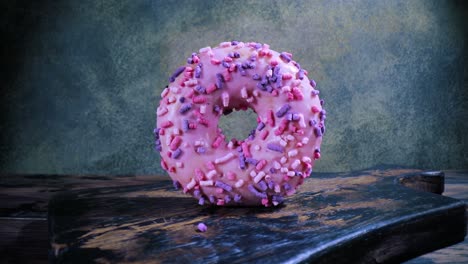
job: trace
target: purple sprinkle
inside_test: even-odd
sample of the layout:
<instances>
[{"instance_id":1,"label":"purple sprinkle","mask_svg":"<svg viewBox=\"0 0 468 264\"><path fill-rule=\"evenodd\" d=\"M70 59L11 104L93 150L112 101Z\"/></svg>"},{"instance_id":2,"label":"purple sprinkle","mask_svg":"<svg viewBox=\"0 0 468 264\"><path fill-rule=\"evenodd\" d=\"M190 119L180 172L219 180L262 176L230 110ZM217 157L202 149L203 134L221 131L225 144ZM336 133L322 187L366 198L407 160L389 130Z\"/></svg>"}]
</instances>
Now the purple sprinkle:
<instances>
[{"instance_id":1,"label":"purple sprinkle","mask_svg":"<svg viewBox=\"0 0 468 264\"><path fill-rule=\"evenodd\" d=\"M268 143L267 146L268 149L282 153L284 152L284 147L281 146L281 145L274 143Z\"/></svg>"},{"instance_id":2,"label":"purple sprinkle","mask_svg":"<svg viewBox=\"0 0 468 264\"><path fill-rule=\"evenodd\" d=\"M248 62L245 62L241 64L241 68L244 69L248 69L249 67Z\"/></svg>"},{"instance_id":3,"label":"purple sprinkle","mask_svg":"<svg viewBox=\"0 0 468 264\"><path fill-rule=\"evenodd\" d=\"M214 195L209 195L209 199L210 203L214 204L215 203L215 199Z\"/></svg>"},{"instance_id":4,"label":"purple sprinkle","mask_svg":"<svg viewBox=\"0 0 468 264\"><path fill-rule=\"evenodd\" d=\"M269 170L271 174L272 172L272 174L276 173L277 170L273 167L272 166Z\"/></svg>"},{"instance_id":5,"label":"purple sprinkle","mask_svg":"<svg viewBox=\"0 0 468 264\"><path fill-rule=\"evenodd\" d=\"M206 147L204 147L200 146L196 148L196 152L202 154L206 153Z\"/></svg>"},{"instance_id":6,"label":"purple sprinkle","mask_svg":"<svg viewBox=\"0 0 468 264\"><path fill-rule=\"evenodd\" d=\"M296 170L295 172L295 176L297 176L301 177L303 175L302 172Z\"/></svg>"},{"instance_id":7,"label":"purple sprinkle","mask_svg":"<svg viewBox=\"0 0 468 264\"><path fill-rule=\"evenodd\" d=\"M159 138L159 133L161 128L155 128L153 131L153 133L156 139Z\"/></svg>"},{"instance_id":8,"label":"purple sprinkle","mask_svg":"<svg viewBox=\"0 0 468 264\"><path fill-rule=\"evenodd\" d=\"M260 83L262 82L258 82L256 86L257 88L263 91L266 91L266 87L265 86Z\"/></svg>"},{"instance_id":9,"label":"purple sprinkle","mask_svg":"<svg viewBox=\"0 0 468 264\"><path fill-rule=\"evenodd\" d=\"M156 139L158 140L155 140L155 144L156 146L160 146L161 144L161 143L160 139Z\"/></svg>"},{"instance_id":10,"label":"purple sprinkle","mask_svg":"<svg viewBox=\"0 0 468 264\"><path fill-rule=\"evenodd\" d=\"M237 41L233 40L232 42L231 40L231 45L235 46L238 45L239 41Z\"/></svg>"},{"instance_id":11,"label":"purple sprinkle","mask_svg":"<svg viewBox=\"0 0 468 264\"><path fill-rule=\"evenodd\" d=\"M163 151L162 150L162 146L160 145L156 146L155 145L155 150L159 152Z\"/></svg>"},{"instance_id":12,"label":"purple sprinkle","mask_svg":"<svg viewBox=\"0 0 468 264\"><path fill-rule=\"evenodd\" d=\"M314 133L316 137L321 137L323 133L322 132L320 128L318 127L314 127Z\"/></svg>"},{"instance_id":13,"label":"purple sprinkle","mask_svg":"<svg viewBox=\"0 0 468 264\"><path fill-rule=\"evenodd\" d=\"M261 122L257 125L257 130L260 131L264 129L265 127L265 123Z\"/></svg>"},{"instance_id":14,"label":"purple sprinkle","mask_svg":"<svg viewBox=\"0 0 468 264\"><path fill-rule=\"evenodd\" d=\"M232 187L228 184L225 183L221 181L215 181L215 186L218 187L219 187L225 190L226 191L230 192L232 191Z\"/></svg>"},{"instance_id":15,"label":"purple sprinkle","mask_svg":"<svg viewBox=\"0 0 468 264\"><path fill-rule=\"evenodd\" d=\"M260 80L261 78L258 74L254 73L256 74L252 75L252 79L255 80Z\"/></svg>"},{"instance_id":16,"label":"purple sprinkle","mask_svg":"<svg viewBox=\"0 0 468 264\"><path fill-rule=\"evenodd\" d=\"M196 91L201 94L205 94L206 92L206 88L200 85L197 85L195 88Z\"/></svg>"},{"instance_id":17,"label":"purple sprinkle","mask_svg":"<svg viewBox=\"0 0 468 264\"><path fill-rule=\"evenodd\" d=\"M288 104L283 105L276 113L276 116L279 117L283 117L291 108L292 107Z\"/></svg>"},{"instance_id":18,"label":"purple sprinkle","mask_svg":"<svg viewBox=\"0 0 468 264\"><path fill-rule=\"evenodd\" d=\"M182 124L182 128L184 132L187 132L189 129L189 121L186 119L184 119Z\"/></svg>"},{"instance_id":19,"label":"purple sprinkle","mask_svg":"<svg viewBox=\"0 0 468 264\"><path fill-rule=\"evenodd\" d=\"M177 159L181 156L182 152L183 151L179 148L177 148L172 154L172 158Z\"/></svg>"},{"instance_id":20,"label":"purple sprinkle","mask_svg":"<svg viewBox=\"0 0 468 264\"><path fill-rule=\"evenodd\" d=\"M223 83L225 82L224 77L221 73L217 73L216 76L216 81L215 86L216 84L217 89L222 89L223 87Z\"/></svg>"},{"instance_id":21,"label":"purple sprinkle","mask_svg":"<svg viewBox=\"0 0 468 264\"><path fill-rule=\"evenodd\" d=\"M193 64L194 62L192 58L188 58L187 61L188 64Z\"/></svg>"},{"instance_id":22,"label":"purple sprinkle","mask_svg":"<svg viewBox=\"0 0 468 264\"><path fill-rule=\"evenodd\" d=\"M238 52L234 52L234 58L240 58L240 54Z\"/></svg>"},{"instance_id":23,"label":"purple sprinkle","mask_svg":"<svg viewBox=\"0 0 468 264\"><path fill-rule=\"evenodd\" d=\"M252 141L253 140L255 139L255 135L249 135L247 139Z\"/></svg>"},{"instance_id":24,"label":"purple sprinkle","mask_svg":"<svg viewBox=\"0 0 468 264\"><path fill-rule=\"evenodd\" d=\"M195 69L195 76L196 78L200 78L201 76L202 69L201 66L202 65L200 62L200 65L199 63Z\"/></svg>"},{"instance_id":25,"label":"purple sprinkle","mask_svg":"<svg viewBox=\"0 0 468 264\"><path fill-rule=\"evenodd\" d=\"M280 71L280 67L279 66L275 66L273 70L274 77L275 76L277 76L278 75Z\"/></svg>"},{"instance_id":26,"label":"purple sprinkle","mask_svg":"<svg viewBox=\"0 0 468 264\"><path fill-rule=\"evenodd\" d=\"M311 79L310 81L310 85L313 86L311 87L315 89L316 85L316 84L315 80Z\"/></svg>"},{"instance_id":27,"label":"purple sprinkle","mask_svg":"<svg viewBox=\"0 0 468 264\"><path fill-rule=\"evenodd\" d=\"M256 65L255 67L255 63L251 62L252 63L248 63L248 68L251 69L255 69Z\"/></svg>"},{"instance_id":28,"label":"purple sprinkle","mask_svg":"<svg viewBox=\"0 0 468 264\"><path fill-rule=\"evenodd\" d=\"M180 66L182 67L177 68L175 72L174 70L174 72L169 79L170 82L174 82L177 77L185 70L185 66Z\"/></svg>"},{"instance_id":29,"label":"purple sprinkle","mask_svg":"<svg viewBox=\"0 0 468 264\"><path fill-rule=\"evenodd\" d=\"M279 202L277 203L282 203L284 200L283 196L279 195L272 195L272 201Z\"/></svg>"},{"instance_id":30,"label":"purple sprinkle","mask_svg":"<svg viewBox=\"0 0 468 264\"><path fill-rule=\"evenodd\" d=\"M184 114L190 110L191 110L192 106L192 104L190 103L189 103L182 105L183 106L179 109L179 113L181 114Z\"/></svg>"},{"instance_id":31,"label":"purple sprinkle","mask_svg":"<svg viewBox=\"0 0 468 264\"><path fill-rule=\"evenodd\" d=\"M204 197L200 197L199 200L198 204L200 205L204 205L205 204L205 200Z\"/></svg>"},{"instance_id":32,"label":"purple sprinkle","mask_svg":"<svg viewBox=\"0 0 468 264\"><path fill-rule=\"evenodd\" d=\"M264 77L263 75L260 83L263 85L265 85L269 82L267 77L265 74Z\"/></svg>"},{"instance_id":33,"label":"purple sprinkle","mask_svg":"<svg viewBox=\"0 0 468 264\"><path fill-rule=\"evenodd\" d=\"M266 193L260 192L251 184L249 184L248 187L249 191L252 193L256 196L260 198L267 198L267 197Z\"/></svg>"},{"instance_id":34,"label":"purple sprinkle","mask_svg":"<svg viewBox=\"0 0 468 264\"><path fill-rule=\"evenodd\" d=\"M261 191L265 191L269 188L268 187L265 181L261 180L263 181L258 182L258 186Z\"/></svg>"},{"instance_id":35,"label":"purple sprinkle","mask_svg":"<svg viewBox=\"0 0 468 264\"><path fill-rule=\"evenodd\" d=\"M325 134L325 127L322 123L322 125L321 129L322 135Z\"/></svg>"},{"instance_id":36,"label":"purple sprinkle","mask_svg":"<svg viewBox=\"0 0 468 264\"><path fill-rule=\"evenodd\" d=\"M309 120L309 125L312 126L316 126L317 124L316 120L312 119Z\"/></svg>"},{"instance_id":37,"label":"purple sprinkle","mask_svg":"<svg viewBox=\"0 0 468 264\"><path fill-rule=\"evenodd\" d=\"M253 158L248 157L246 158L245 159L246 162L255 166L256 166L258 162L259 161Z\"/></svg>"},{"instance_id":38,"label":"purple sprinkle","mask_svg":"<svg viewBox=\"0 0 468 264\"><path fill-rule=\"evenodd\" d=\"M204 223L200 223L197 225L197 229L201 232L205 232L207 231L207 227Z\"/></svg>"},{"instance_id":39,"label":"purple sprinkle","mask_svg":"<svg viewBox=\"0 0 468 264\"><path fill-rule=\"evenodd\" d=\"M225 61L223 61L222 64L223 67L228 68L230 67L230 63L229 63Z\"/></svg>"},{"instance_id":40,"label":"purple sprinkle","mask_svg":"<svg viewBox=\"0 0 468 264\"><path fill-rule=\"evenodd\" d=\"M302 69L301 68L298 72L298 79L303 80L305 73L304 75L304 70Z\"/></svg>"},{"instance_id":41,"label":"purple sprinkle","mask_svg":"<svg viewBox=\"0 0 468 264\"><path fill-rule=\"evenodd\" d=\"M179 98L179 102L184 103L186 98L182 96L182 97Z\"/></svg>"},{"instance_id":42,"label":"purple sprinkle","mask_svg":"<svg viewBox=\"0 0 468 264\"><path fill-rule=\"evenodd\" d=\"M241 201L242 197L241 195L237 194L235 194L234 199L235 202L239 203Z\"/></svg>"},{"instance_id":43,"label":"purple sprinkle","mask_svg":"<svg viewBox=\"0 0 468 264\"><path fill-rule=\"evenodd\" d=\"M274 185L275 185L274 181L272 181L271 179L267 181L268 187L270 189L274 189Z\"/></svg>"},{"instance_id":44,"label":"purple sprinkle","mask_svg":"<svg viewBox=\"0 0 468 264\"><path fill-rule=\"evenodd\" d=\"M235 149L239 152L242 152L242 148L243 147L239 146Z\"/></svg>"},{"instance_id":45,"label":"purple sprinkle","mask_svg":"<svg viewBox=\"0 0 468 264\"><path fill-rule=\"evenodd\" d=\"M311 93L312 96L315 96L319 94L321 92L318 90L312 90Z\"/></svg>"},{"instance_id":46,"label":"purple sprinkle","mask_svg":"<svg viewBox=\"0 0 468 264\"><path fill-rule=\"evenodd\" d=\"M326 118L326 112L324 109L319 113L319 117L321 121L325 120Z\"/></svg>"},{"instance_id":47,"label":"purple sprinkle","mask_svg":"<svg viewBox=\"0 0 468 264\"><path fill-rule=\"evenodd\" d=\"M241 76L246 76L247 74L247 72L245 70L241 69L240 68L240 72Z\"/></svg>"},{"instance_id":48,"label":"purple sprinkle","mask_svg":"<svg viewBox=\"0 0 468 264\"><path fill-rule=\"evenodd\" d=\"M290 184L289 183L285 183L284 182L283 187L285 190L286 191L290 191L292 188Z\"/></svg>"},{"instance_id":49,"label":"purple sprinkle","mask_svg":"<svg viewBox=\"0 0 468 264\"><path fill-rule=\"evenodd\" d=\"M201 193L200 190L196 189L195 191L194 189L193 196L198 199L201 197Z\"/></svg>"},{"instance_id":50,"label":"purple sprinkle","mask_svg":"<svg viewBox=\"0 0 468 264\"><path fill-rule=\"evenodd\" d=\"M230 202L231 201L231 197L228 195L226 195L224 199L224 200L226 204Z\"/></svg>"},{"instance_id":51,"label":"purple sprinkle","mask_svg":"<svg viewBox=\"0 0 468 264\"><path fill-rule=\"evenodd\" d=\"M285 52L281 52L280 54L280 58L287 62L287 63L291 61L291 57L287 54Z\"/></svg>"},{"instance_id":52,"label":"purple sprinkle","mask_svg":"<svg viewBox=\"0 0 468 264\"><path fill-rule=\"evenodd\" d=\"M323 106L324 104L324 100L320 100L320 105Z\"/></svg>"},{"instance_id":53,"label":"purple sprinkle","mask_svg":"<svg viewBox=\"0 0 468 264\"><path fill-rule=\"evenodd\" d=\"M222 110L220 106L218 105L214 105L213 110L214 111L219 114L221 111Z\"/></svg>"},{"instance_id":54,"label":"purple sprinkle","mask_svg":"<svg viewBox=\"0 0 468 264\"><path fill-rule=\"evenodd\" d=\"M267 92L272 93L273 89L274 88L270 85L267 85L265 89L266 89Z\"/></svg>"},{"instance_id":55,"label":"purple sprinkle","mask_svg":"<svg viewBox=\"0 0 468 264\"><path fill-rule=\"evenodd\" d=\"M262 48L263 45L260 43L256 43L255 46L256 49L258 49Z\"/></svg>"},{"instance_id":56,"label":"purple sprinkle","mask_svg":"<svg viewBox=\"0 0 468 264\"><path fill-rule=\"evenodd\" d=\"M245 156L242 154L240 154L239 157L239 167L242 169L246 169Z\"/></svg>"},{"instance_id":57,"label":"purple sprinkle","mask_svg":"<svg viewBox=\"0 0 468 264\"><path fill-rule=\"evenodd\" d=\"M173 185L175 189L175 190L179 190L182 186L181 186L180 182L176 181L173 181Z\"/></svg>"},{"instance_id":58,"label":"purple sprinkle","mask_svg":"<svg viewBox=\"0 0 468 264\"><path fill-rule=\"evenodd\" d=\"M277 77L276 84L277 88L282 87L283 83L282 82L282 74L278 74Z\"/></svg>"}]
</instances>

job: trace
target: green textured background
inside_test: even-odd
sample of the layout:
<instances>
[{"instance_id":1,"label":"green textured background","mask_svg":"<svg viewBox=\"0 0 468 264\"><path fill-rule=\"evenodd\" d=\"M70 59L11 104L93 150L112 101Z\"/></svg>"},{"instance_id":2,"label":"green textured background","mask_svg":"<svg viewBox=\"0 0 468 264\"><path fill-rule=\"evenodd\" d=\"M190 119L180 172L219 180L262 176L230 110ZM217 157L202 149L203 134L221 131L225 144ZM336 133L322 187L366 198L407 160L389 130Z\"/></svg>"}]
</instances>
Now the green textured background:
<instances>
[{"instance_id":1,"label":"green textured background","mask_svg":"<svg viewBox=\"0 0 468 264\"><path fill-rule=\"evenodd\" d=\"M207 45L216 46L220 41L235 40L266 42L275 50L292 52L297 60L318 83L328 113L327 129L322 148L322 158L317 164L315 171L346 171L366 168L381 164L395 164L427 169L468 168L468 24L462 19L468 17L467 6L460 1L419 0L405 1L116 1L65 1L2 1L2 77L0 162L2 172L123 174L128 173L162 173L158 154L152 150L152 130L155 124L155 110L160 92L166 84L168 75L194 51ZM241 129L251 129L243 117L232 117L227 125L230 134L239 134Z\"/></svg>"}]
</instances>

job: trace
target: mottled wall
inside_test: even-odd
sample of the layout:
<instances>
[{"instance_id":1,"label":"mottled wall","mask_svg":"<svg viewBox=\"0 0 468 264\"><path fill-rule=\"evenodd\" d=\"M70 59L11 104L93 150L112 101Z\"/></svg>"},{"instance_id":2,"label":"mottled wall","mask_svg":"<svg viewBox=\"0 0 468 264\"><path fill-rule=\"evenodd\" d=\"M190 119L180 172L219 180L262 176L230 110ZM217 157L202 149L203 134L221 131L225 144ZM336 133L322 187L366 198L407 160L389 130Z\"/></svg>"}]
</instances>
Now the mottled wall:
<instances>
[{"instance_id":1,"label":"mottled wall","mask_svg":"<svg viewBox=\"0 0 468 264\"><path fill-rule=\"evenodd\" d=\"M397 164L410 167L443 169L468 167L468 63L467 40L468 24L462 19L468 17L467 6L460 1L417 0L407 1L142 1L127 0L117 1L12 1L2 2L1 27L6 40L2 41L2 63L1 134L0 157L2 172L80 173L161 173L158 156L152 149L152 134L158 97L167 80L167 76L193 52L202 47L233 39L269 43L273 49L291 51L297 60L317 82L328 111L327 129L322 148L323 159L317 163L316 171L340 171L361 169L381 164ZM245 121L239 117L230 127L235 135Z\"/></svg>"}]
</instances>

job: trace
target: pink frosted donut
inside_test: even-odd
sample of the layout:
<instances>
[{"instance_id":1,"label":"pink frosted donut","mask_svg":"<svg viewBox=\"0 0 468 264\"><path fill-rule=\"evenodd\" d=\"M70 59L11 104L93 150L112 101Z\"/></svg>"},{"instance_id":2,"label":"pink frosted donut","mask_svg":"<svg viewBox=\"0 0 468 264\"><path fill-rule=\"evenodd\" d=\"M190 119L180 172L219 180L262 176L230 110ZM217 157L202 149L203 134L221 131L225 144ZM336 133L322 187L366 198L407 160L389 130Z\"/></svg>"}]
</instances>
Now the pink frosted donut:
<instances>
[{"instance_id":1,"label":"pink frosted donut","mask_svg":"<svg viewBox=\"0 0 468 264\"><path fill-rule=\"evenodd\" d=\"M170 84L162 91L160 104L157 110L157 127L154 131L156 148L161 153L161 166L167 171L174 182L174 186L195 197L201 205L208 203L224 206L249 205L275 206L283 202L285 196L294 194L298 186L311 174L314 160L320 158L320 146L325 129L324 122L327 113L322 109L323 102L318 98L319 91L315 89L316 83L307 77L308 73L286 52L279 53L269 49L269 45L251 42L247 43L234 41L221 43L217 48L206 47L191 55L186 65L177 68L170 78ZM250 108L258 115L256 127L245 140L226 139L218 125L219 117L234 110L245 110Z\"/></svg>"}]
</instances>

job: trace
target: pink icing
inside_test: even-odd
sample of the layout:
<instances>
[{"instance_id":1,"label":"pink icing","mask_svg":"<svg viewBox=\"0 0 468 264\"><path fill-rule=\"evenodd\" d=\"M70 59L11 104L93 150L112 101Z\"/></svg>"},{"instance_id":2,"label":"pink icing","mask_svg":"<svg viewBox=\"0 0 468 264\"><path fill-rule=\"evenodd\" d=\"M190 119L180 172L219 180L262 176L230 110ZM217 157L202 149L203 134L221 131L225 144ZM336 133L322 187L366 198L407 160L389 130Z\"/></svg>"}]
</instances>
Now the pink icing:
<instances>
[{"instance_id":1,"label":"pink icing","mask_svg":"<svg viewBox=\"0 0 468 264\"><path fill-rule=\"evenodd\" d=\"M162 91L160 104L157 111L156 148L161 151L161 165L175 182L198 199L200 204L207 202L222 206L243 205L260 205L267 206L280 204L285 196L292 195L303 181L311 173L314 161L320 157L320 146L324 129L325 112L322 107L314 81L308 79L307 74L292 58L292 54L285 52L279 53L270 49L266 44L236 42L224 42L215 48L205 47L186 61L185 67L179 67L174 73L167 88ZM258 125L254 135L239 141L228 141L217 126L220 117L225 110L237 110L251 108L258 114Z\"/></svg>"}]
</instances>

